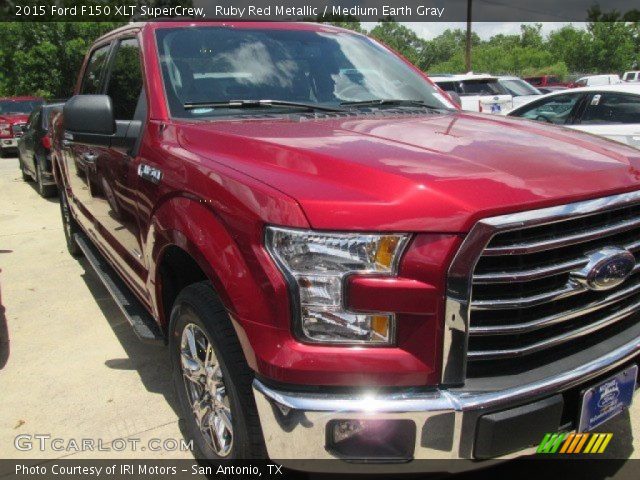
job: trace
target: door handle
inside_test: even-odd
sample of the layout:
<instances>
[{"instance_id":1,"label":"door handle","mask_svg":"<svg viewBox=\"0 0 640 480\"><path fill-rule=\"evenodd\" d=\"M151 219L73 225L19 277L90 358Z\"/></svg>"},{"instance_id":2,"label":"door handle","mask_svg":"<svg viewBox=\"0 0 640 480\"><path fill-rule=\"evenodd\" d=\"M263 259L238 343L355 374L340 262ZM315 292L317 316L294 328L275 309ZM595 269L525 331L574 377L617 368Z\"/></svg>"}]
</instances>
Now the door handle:
<instances>
[{"instance_id":1,"label":"door handle","mask_svg":"<svg viewBox=\"0 0 640 480\"><path fill-rule=\"evenodd\" d=\"M97 159L98 155L93 153L84 153L83 155L83 159L88 163L95 163L96 159Z\"/></svg>"}]
</instances>

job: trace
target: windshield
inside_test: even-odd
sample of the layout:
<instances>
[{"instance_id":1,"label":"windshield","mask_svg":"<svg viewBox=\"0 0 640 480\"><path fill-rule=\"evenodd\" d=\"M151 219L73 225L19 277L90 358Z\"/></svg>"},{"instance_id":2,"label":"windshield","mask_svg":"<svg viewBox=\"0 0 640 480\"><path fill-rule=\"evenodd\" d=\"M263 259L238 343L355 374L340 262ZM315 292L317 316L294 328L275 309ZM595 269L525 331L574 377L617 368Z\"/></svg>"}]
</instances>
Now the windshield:
<instances>
[{"instance_id":1,"label":"windshield","mask_svg":"<svg viewBox=\"0 0 640 480\"><path fill-rule=\"evenodd\" d=\"M511 95L515 96L519 96L540 95L541 93L540 91L528 83L522 80L518 79L510 79L508 80L500 80L500 82L507 90Z\"/></svg>"},{"instance_id":2,"label":"windshield","mask_svg":"<svg viewBox=\"0 0 640 480\"><path fill-rule=\"evenodd\" d=\"M381 46L366 37L349 33L294 30L232 28L227 27L159 28L156 35L165 88L172 115L189 118L241 114L239 110L220 106L193 108L193 104L227 102L234 100L274 100L337 107L346 102L359 102L373 100L412 100L436 108L454 108L451 104L423 77ZM291 106L277 105L272 110L293 111Z\"/></svg>"},{"instance_id":3,"label":"windshield","mask_svg":"<svg viewBox=\"0 0 640 480\"><path fill-rule=\"evenodd\" d=\"M0 114L29 114L38 106L42 104L42 101L34 100L25 100L21 101L15 100L2 100L0 103Z\"/></svg>"}]
</instances>

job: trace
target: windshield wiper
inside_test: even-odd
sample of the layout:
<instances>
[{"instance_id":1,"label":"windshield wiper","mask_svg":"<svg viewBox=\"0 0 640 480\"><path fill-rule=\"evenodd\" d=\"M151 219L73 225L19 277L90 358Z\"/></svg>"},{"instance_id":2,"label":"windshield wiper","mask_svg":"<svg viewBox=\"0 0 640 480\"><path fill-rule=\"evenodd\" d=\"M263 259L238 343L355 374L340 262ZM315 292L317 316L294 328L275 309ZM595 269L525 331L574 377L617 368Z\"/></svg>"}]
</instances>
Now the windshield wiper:
<instances>
[{"instance_id":1,"label":"windshield wiper","mask_svg":"<svg viewBox=\"0 0 640 480\"><path fill-rule=\"evenodd\" d=\"M202 102L185 103L183 106L185 109L210 108L222 107L227 108L252 108L275 107L290 107L304 109L311 111L340 112L344 112L344 109L337 107L330 107L312 103L295 102L282 100L272 100L265 99L261 100L238 100L224 101Z\"/></svg>"},{"instance_id":2,"label":"windshield wiper","mask_svg":"<svg viewBox=\"0 0 640 480\"><path fill-rule=\"evenodd\" d=\"M410 106L440 110L439 108L428 105L423 101L419 100L395 99L368 99L370 100L341 102L340 105L345 106Z\"/></svg>"}]
</instances>

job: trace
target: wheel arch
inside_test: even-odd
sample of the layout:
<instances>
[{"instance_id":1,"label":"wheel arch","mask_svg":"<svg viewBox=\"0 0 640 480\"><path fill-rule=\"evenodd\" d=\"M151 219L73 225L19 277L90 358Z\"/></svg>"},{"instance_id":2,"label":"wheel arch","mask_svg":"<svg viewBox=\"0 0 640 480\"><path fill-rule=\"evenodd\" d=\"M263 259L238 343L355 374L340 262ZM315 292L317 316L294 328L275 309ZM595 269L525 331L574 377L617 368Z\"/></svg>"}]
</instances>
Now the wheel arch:
<instances>
[{"instance_id":1,"label":"wheel arch","mask_svg":"<svg viewBox=\"0 0 640 480\"><path fill-rule=\"evenodd\" d=\"M210 281L223 306L229 315L250 365L255 368L255 355L244 331L245 321L268 324L274 328L276 321L288 329L289 313L288 298L284 281L262 246L261 233L239 235L230 230L218 215L197 199L183 196L176 196L166 200L154 211L145 240L145 250L149 256L148 290L151 294L154 313L165 331L168 329L172 304L178 294L176 286L184 288L188 281L206 280ZM178 265L185 265L185 278L170 286L167 282L167 271ZM281 282L279 293L274 291L274 284ZM240 243L240 239L250 244Z\"/></svg>"}]
</instances>

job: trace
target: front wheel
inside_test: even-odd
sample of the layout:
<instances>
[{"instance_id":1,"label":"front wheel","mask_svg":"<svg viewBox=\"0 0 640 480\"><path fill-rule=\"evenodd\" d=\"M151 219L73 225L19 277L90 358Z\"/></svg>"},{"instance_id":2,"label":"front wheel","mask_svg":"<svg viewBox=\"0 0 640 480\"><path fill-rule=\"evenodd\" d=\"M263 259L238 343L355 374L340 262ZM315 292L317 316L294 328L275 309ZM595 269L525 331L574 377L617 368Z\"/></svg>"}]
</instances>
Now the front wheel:
<instances>
[{"instance_id":1,"label":"front wheel","mask_svg":"<svg viewBox=\"0 0 640 480\"><path fill-rule=\"evenodd\" d=\"M26 182L30 182L32 181L32 177L31 176L27 171L22 159L21 155L19 153L18 157L19 163L19 167L21 172L22 180Z\"/></svg>"},{"instance_id":2,"label":"front wheel","mask_svg":"<svg viewBox=\"0 0 640 480\"><path fill-rule=\"evenodd\" d=\"M42 172L42 168L40 163L36 159L35 163L36 167L36 178L38 193L44 198L48 198L53 196L57 193L57 189L56 185L46 185L43 183Z\"/></svg>"},{"instance_id":3,"label":"front wheel","mask_svg":"<svg viewBox=\"0 0 640 480\"><path fill-rule=\"evenodd\" d=\"M80 229L71 213L66 193L64 190L64 186L61 186L60 193L60 204L62 221L64 233L68 251L72 256L77 257L81 256L82 252L75 239L75 234L80 232Z\"/></svg>"},{"instance_id":4,"label":"front wheel","mask_svg":"<svg viewBox=\"0 0 640 480\"><path fill-rule=\"evenodd\" d=\"M171 332L169 344L174 382L188 433L197 449L195 453L198 457L212 460L265 458L265 447L251 386L253 376L247 364L231 322L209 282L201 282L187 287L177 296L171 315Z\"/></svg>"}]
</instances>

